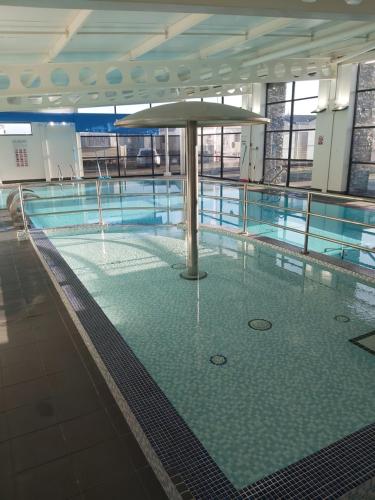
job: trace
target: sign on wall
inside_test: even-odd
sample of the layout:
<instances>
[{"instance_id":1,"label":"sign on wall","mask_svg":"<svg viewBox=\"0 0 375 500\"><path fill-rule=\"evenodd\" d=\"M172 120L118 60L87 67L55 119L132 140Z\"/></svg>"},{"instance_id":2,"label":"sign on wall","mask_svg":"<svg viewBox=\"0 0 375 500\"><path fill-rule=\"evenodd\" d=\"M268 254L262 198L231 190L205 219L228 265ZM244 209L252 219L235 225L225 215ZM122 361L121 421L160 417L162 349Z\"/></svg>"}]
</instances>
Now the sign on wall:
<instances>
[{"instance_id":1,"label":"sign on wall","mask_svg":"<svg viewBox=\"0 0 375 500\"><path fill-rule=\"evenodd\" d=\"M28 153L27 142L26 140L13 140L13 145L15 154L16 164L17 167L28 167L29 165Z\"/></svg>"}]
</instances>

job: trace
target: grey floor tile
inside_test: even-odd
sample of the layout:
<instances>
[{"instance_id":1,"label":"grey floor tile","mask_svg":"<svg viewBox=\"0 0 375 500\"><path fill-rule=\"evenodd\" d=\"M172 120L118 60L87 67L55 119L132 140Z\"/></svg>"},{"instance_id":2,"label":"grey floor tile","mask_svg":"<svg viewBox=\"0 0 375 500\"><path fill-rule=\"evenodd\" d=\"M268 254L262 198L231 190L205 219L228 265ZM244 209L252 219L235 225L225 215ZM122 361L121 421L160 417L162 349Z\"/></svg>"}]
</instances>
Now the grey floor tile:
<instances>
[{"instance_id":1,"label":"grey floor tile","mask_svg":"<svg viewBox=\"0 0 375 500\"><path fill-rule=\"evenodd\" d=\"M137 472L140 478L140 480L148 496L149 500L167 500L167 496L166 494L151 468L148 466L141 469Z\"/></svg>"},{"instance_id":2,"label":"grey floor tile","mask_svg":"<svg viewBox=\"0 0 375 500\"><path fill-rule=\"evenodd\" d=\"M144 467L148 464L147 460L132 433L129 433L122 437L121 441L127 453L130 457L135 468L138 469Z\"/></svg>"},{"instance_id":3,"label":"grey floor tile","mask_svg":"<svg viewBox=\"0 0 375 500\"><path fill-rule=\"evenodd\" d=\"M80 494L78 483L75 477L72 464L68 456L18 474L16 478L17 492L17 496L18 500L65 500Z\"/></svg>"},{"instance_id":4,"label":"grey floor tile","mask_svg":"<svg viewBox=\"0 0 375 500\"><path fill-rule=\"evenodd\" d=\"M3 381L3 386L18 384L22 382L26 382L40 377L44 375L44 369L40 358L38 353L38 357L28 361L27 363L21 363L13 364L8 366L2 367Z\"/></svg>"},{"instance_id":5,"label":"grey floor tile","mask_svg":"<svg viewBox=\"0 0 375 500\"><path fill-rule=\"evenodd\" d=\"M66 454L66 447L60 427L57 425L52 427L21 436L12 440L12 453L16 471L20 472L26 469L39 466L56 459L60 458Z\"/></svg>"},{"instance_id":6,"label":"grey floor tile","mask_svg":"<svg viewBox=\"0 0 375 500\"><path fill-rule=\"evenodd\" d=\"M137 475L134 473L125 476L123 479L116 481L108 481L93 488L84 491L83 498L86 500L145 500L146 494L144 489Z\"/></svg>"},{"instance_id":7,"label":"grey floor tile","mask_svg":"<svg viewBox=\"0 0 375 500\"><path fill-rule=\"evenodd\" d=\"M38 349L36 344L26 344L28 345L23 345L11 347L7 349L0 350L0 366L4 367L19 363L25 364L39 357Z\"/></svg>"},{"instance_id":8,"label":"grey floor tile","mask_svg":"<svg viewBox=\"0 0 375 500\"><path fill-rule=\"evenodd\" d=\"M6 413L6 416L8 424L8 430L9 436L13 438L22 435L52 426L57 423L56 412L54 402L52 398L45 398L47 399L36 400L33 404L16 408Z\"/></svg>"},{"instance_id":9,"label":"grey floor tile","mask_svg":"<svg viewBox=\"0 0 375 500\"><path fill-rule=\"evenodd\" d=\"M112 423L118 436L123 436L131 432L130 428L125 419L116 402L114 402L111 406L106 406L106 410L110 417Z\"/></svg>"},{"instance_id":10,"label":"grey floor tile","mask_svg":"<svg viewBox=\"0 0 375 500\"><path fill-rule=\"evenodd\" d=\"M0 477L0 498L3 500L18 500L17 498L16 491L15 480L13 476L8 476L10 477Z\"/></svg>"},{"instance_id":11,"label":"grey floor tile","mask_svg":"<svg viewBox=\"0 0 375 500\"><path fill-rule=\"evenodd\" d=\"M96 393L93 388L89 387L85 388L81 388L78 390L60 393L54 396L56 407L56 413L59 420L62 421L71 419L85 415L94 411L101 407L101 403Z\"/></svg>"},{"instance_id":12,"label":"grey floor tile","mask_svg":"<svg viewBox=\"0 0 375 500\"><path fill-rule=\"evenodd\" d=\"M102 409L99 410L84 416L62 423L61 426L68 450L71 452L75 452L92 446L98 443L115 437L115 432L107 413Z\"/></svg>"},{"instance_id":13,"label":"grey floor tile","mask_svg":"<svg viewBox=\"0 0 375 500\"><path fill-rule=\"evenodd\" d=\"M18 346L29 344L35 342L35 337L31 329L29 324L21 322L20 323L9 325L0 325L0 350L8 349L9 347Z\"/></svg>"},{"instance_id":14,"label":"grey floor tile","mask_svg":"<svg viewBox=\"0 0 375 500\"><path fill-rule=\"evenodd\" d=\"M18 407L32 404L42 399L50 397L52 392L49 383L48 377L45 376L35 379L31 381L21 383L2 388L3 396L3 406L4 410L10 410Z\"/></svg>"},{"instance_id":15,"label":"grey floor tile","mask_svg":"<svg viewBox=\"0 0 375 500\"><path fill-rule=\"evenodd\" d=\"M101 484L106 481L112 482L120 480L127 475L133 474L134 468L130 458L124 449L123 445L119 439L112 439L72 455L76 477L78 478L82 491Z\"/></svg>"},{"instance_id":16,"label":"grey floor tile","mask_svg":"<svg viewBox=\"0 0 375 500\"><path fill-rule=\"evenodd\" d=\"M0 443L9 439L9 432L7 418L5 413L0 413Z\"/></svg>"},{"instance_id":17,"label":"grey floor tile","mask_svg":"<svg viewBox=\"0 0 375 500\"><path fill-rule=\"evenodd\" d=\"M55 394L66 392L77 391L86 388L93 390L93 385L88 373L85 368L79 359L75 364L70 366L68 370L52 373L47 376L51 389L52 393Z\"/></svg>"},{"instance_id":18,"label":"grey floor tile","mask_svg":"<svg viewBox=\"0 0 375 500\"><path fill-rule=\"evenodd\" d=\"M10 441L7 441L3 443L0 443L0 465L1 463L0 472L0 479L5 478L7 478L13 474L13 466L11 450Z\"/></svg>"}]
</instances>

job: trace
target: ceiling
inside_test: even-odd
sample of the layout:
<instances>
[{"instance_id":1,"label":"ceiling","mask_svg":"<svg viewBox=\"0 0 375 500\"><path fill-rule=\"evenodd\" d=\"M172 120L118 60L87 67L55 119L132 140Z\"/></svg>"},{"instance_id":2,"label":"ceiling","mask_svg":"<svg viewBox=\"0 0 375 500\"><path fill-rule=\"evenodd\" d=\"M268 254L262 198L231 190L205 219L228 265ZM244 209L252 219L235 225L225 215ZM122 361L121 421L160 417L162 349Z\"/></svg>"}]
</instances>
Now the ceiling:
<instances>
[{"instance_id":1,"label":"ceiling","mask_svg":"<svg viewBox=\"0 0 375 500\"><path fill-rule=\"evenodd\" d=\"M58 8L41 8L43 4L60 5L56 0L23 0L24 7L8 5L16 2L0 2L0 109L9 111L64 106L96 106L111 103L123 104L149 101L162 102L190 97L248 92L252 82L335 77L336 64L375 56L375 7L374 0L364 0L359 6L348 6L344 0L319 0L314 3L305 3L300 0L283 0L276 13L274 0L233 0L232 7L222 0L192 1L192 6L175 0L172 10L168 0L151 0L147 3L97 0L80 0L73 3L87 8L82 9ZM239 15L240 10L247 12L250 5L253 15ZM70 4L64 0L64 8Z\"/></svg>"}]
</instances>

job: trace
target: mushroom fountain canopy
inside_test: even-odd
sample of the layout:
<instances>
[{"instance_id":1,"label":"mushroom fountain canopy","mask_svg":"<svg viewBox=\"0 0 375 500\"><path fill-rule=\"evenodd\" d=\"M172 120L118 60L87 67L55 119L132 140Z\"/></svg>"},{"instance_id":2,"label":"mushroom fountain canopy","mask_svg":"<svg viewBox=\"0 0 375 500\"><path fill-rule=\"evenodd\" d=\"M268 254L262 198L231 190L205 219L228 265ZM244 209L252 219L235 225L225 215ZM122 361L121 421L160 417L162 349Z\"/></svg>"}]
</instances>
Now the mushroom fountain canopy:
<instances>
[{"instance_id":1,"label":"mushroom fountain canopy","mask_svg":"<svg viewBox=\"0 0 375 500\"><path fill-rule=\"evenodd\" d=\"M115 126L122 127L127 127L148 128L152 127L159 128L183 128L187 126L187 122L195 122L197 126L227 126L257 124L267 124L270 120L258 114L236 107L229 105L205 102L196 102L181 102L157 106L135 113L115 122Z\"/></svg>"},{"instance_id":2,"label":"mushroom fountain canopy","mask_svg":"<svg viewBox=\"0 0 375 500\"><path fill-rule=\"evenodd\" d=\"M115 126L121 127L154 128L186 128L185 137L186 165L186 227L187 249L187 269L179 275L183 278L189 280L198 280L206 277L207 273L198 269L198 177L196 148L197 144L197 126L223 126L268 124L270 120L252 112L236 107L222 104L192 101L194 102L181 102L153 107L128 116L115 122Z\"/></svg>"}]
</instances>

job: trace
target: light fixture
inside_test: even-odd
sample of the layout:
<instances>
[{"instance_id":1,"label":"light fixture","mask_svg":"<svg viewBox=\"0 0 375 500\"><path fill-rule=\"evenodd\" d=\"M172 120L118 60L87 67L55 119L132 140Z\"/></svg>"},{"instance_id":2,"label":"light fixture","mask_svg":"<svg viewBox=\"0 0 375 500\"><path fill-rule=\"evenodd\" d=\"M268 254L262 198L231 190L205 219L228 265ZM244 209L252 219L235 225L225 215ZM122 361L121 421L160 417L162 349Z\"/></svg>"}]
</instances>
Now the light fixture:
<instances>
[{"instance_id":1,"label":"light fixture","mask_svg":"<svg viewBox=\"0 0 375 500\"><path fill-rule=\"evenodd\" d=\"M349 105L335 105L331 110L335 112L336 111L341 111L345 110L349 108Z\"/></svg>"},{"instance_id":2,"label":"light fixture","mask_svg":"<svg viewBox=\"0 0 375 500\"><path fill-rule=\"evenodd\" d=\"M349 5L358 5L362 3L362 0L343 0ZM307 3L315 3L318 1L316 0L302 0L302 2Z\"/></svg>"},{"instance_id":3,"label":"light fixture","mask_svg":"<svg viewBox=\"0 0 375 500\"><path fill-rule=\"evenodd\" d=\"M320 107L316 108L315 110L311 111L311 114L318 114L323 112L327 110L327 107L318 108Z\"/></svg>"}]
</instances>

